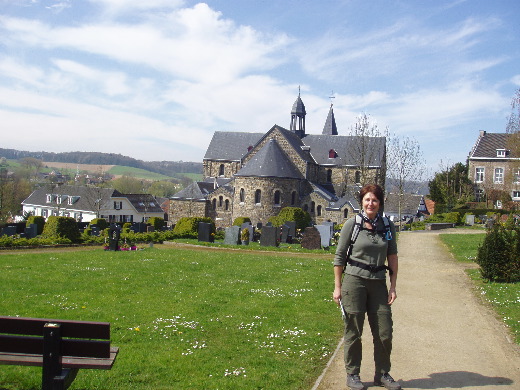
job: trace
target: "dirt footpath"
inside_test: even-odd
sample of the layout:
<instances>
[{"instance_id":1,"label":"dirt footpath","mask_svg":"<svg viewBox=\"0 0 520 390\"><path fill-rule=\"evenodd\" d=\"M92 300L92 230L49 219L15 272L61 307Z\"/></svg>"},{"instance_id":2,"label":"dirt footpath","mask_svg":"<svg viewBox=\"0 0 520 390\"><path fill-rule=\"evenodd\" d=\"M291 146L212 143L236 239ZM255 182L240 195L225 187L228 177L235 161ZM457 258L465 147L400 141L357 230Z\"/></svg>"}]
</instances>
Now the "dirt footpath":
<instances>
[{"instance_id":1,"label":"dirt footpath","mask_svg":"<svg viewBox=\"0 0 520 390\"><path fill-rule=\"evenodd\" d=\"M399 238L399 273L397 285L398 298L393 306L394 332L394 347L392 355L392 376L401 383L403 389L463 389L467 390L504 389L520 389L520 348L510 341L507 330L472 290L472 285L464 271L464 265L455 262L438 237L440 232L403 232ZM343 363L343 350L341 346L327 369L314 385L313 390L346 389L346 376ZM361 378L368 388L373 388L374 365L370 329L365 325L363 342L364 350Z\"/></svg>"}]
</instances>

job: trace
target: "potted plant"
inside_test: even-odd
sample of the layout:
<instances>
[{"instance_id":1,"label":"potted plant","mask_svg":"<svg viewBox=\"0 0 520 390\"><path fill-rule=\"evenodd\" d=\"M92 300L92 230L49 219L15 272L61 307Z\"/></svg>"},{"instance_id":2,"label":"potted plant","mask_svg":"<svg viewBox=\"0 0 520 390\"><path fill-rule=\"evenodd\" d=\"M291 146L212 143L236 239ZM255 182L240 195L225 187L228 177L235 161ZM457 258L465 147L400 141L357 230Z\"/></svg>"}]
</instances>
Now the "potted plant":
<instances>
[{"instance_id":1,"label":"potted plant","mask_svg":"<svg viewBox=\"0 0 520 390\"><path fill-rule=\"evenodd\" d=\"M249 245L250 235L249 230L248 228L244 228L243 230L242 228L241 237L242 245Z\"/></svg>"}]
</instances>

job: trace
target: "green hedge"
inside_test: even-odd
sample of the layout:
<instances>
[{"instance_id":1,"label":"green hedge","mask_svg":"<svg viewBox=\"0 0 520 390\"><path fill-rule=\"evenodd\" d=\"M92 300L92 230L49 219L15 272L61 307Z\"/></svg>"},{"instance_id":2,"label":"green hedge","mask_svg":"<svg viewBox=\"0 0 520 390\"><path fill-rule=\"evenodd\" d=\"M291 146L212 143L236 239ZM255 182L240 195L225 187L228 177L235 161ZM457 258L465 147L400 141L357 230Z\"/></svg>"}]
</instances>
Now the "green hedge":
<instances>
[{"instance_id":1,"label":"green hedge","mask_svg":"<svg viewBox=\"0 0 520 390\"><path fill-rule=\"evenodd\" d=\"M296 228L301 229L302 230L311 225L312 220L310 214L302 209L297 207L284 207L277 216L270 217L268 221L271 222L273 226L282 226L285 222L292 221L296 222Z\"/></svg>"},{"instance_id":2,"label":"green hedge","mask_svg":"<svg viewBox=\"0 0 520 390\"><path fill-rule=\"evenodd\" d=\"M164 218L158 217L152 217L148 219L147 223L152 226L153 226L155 231L159 231L164 229L165 223Z\"/></svg>"},{"instance_id":3,"label":"green hedge","mask_svg":"<svg viewBox=\"0 0 520 390\"><path fill-rule=\"evenodd\" d=\"M234 226L238 226L241 227L243 223L247 223L247 222L251 223L251 219L248 217L238 217L234 220L233 224Z\"/></svg>"},{"instance_id":4,"label":"green hedge","mask_svg":"<svg viewBox=\"0 0 520 390\"><path fill-rule=\"evenodd\" d=\"M89 228L91 225L95 225L100 229L98 230L103 230L108 228L109 227L109 223L103 218L96 218L92 220L91 220L89 224Z\"/></svg>"},{"instance_id":5,"label":"green hedge","mask_svg":"<svg viewBox=\"0 0 520 390\"><path fill-rule=\"evenodd\" d=\"M211 223L211 232L214 233L216 232L215 225L212 219L208 217L183 217L178 221L173 230L173 232L177 237L184 238L197 238L198 234L198 223L200 222Z\"/></svg>"},{"instance_id":6,"label":"green hedge","mask_svg":"<svg viewBox=\"0 0 520 390\"><path fill-rule=\"evenodd\" d=\"M36 224L37 226L37 234L40 235L42 234L44 228L45 222L45 218L42 216L30 216L27 221L26 225L28 228L30 224Z\"/></svg>"},{"instance_id":7,"label":"green hedge","mask_svg":"<svg viewBox=\"0 0 520 390\"><path fill-rule=\"evenodd\" d=\"M42 235L43 238L50 238L61 237L69 239L72 242L80 242L80 233L75 219L71 217L53 216L48 217L43 230Z\"/></svg>"}]
</instances>

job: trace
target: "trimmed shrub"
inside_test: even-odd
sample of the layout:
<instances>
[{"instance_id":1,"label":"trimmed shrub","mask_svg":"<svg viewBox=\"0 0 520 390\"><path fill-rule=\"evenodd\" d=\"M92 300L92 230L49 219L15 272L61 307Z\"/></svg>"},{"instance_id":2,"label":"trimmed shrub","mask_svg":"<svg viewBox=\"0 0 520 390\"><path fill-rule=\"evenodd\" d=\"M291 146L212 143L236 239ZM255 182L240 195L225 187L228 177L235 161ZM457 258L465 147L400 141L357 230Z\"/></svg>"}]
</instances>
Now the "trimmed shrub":
<instances>
[{"instance_id":1,"label":"trimmed shrub","mask_svg":"<svg viewBox=\"0 0 520 390\"><path fill-rule=\"evenodd\" d=\"M198 234L198 223L200 222L211 223L211 230L214 234L216 230L215 225L211 218L207 217L182 217L177 223L173 231L178 237L183 238L197 238Z\"/></svg>"},{"instance_id":2,"label":"trimmed shrub","mask_svg":"<svg viewBox=\"0 0 520 390\"><path fill-rule=\"evenodd\" d=\"M495 223L493 227L488 232L482 244L478 249L476 263L480 266L480 270L482 277L490 281L498 281L513 282L520 281L520 227L507 224L508 227L500 223Z\"/></svg>"},{"instance_id":3,"label":"trimmed shrub","mask_svg":"<svg viewBox=\"0 0 520 390\"><path fill-rule=\"evenodd\" d=\"M158 217L150 217L147 222L149 225L153 226L155 231L160 231L164 229L165 223L164 218Z\"/></svg>"},{"instance_id":4,"label":"trimmed shrub","mask_svg":"<svg viewBox=\"0 0 520 390\"><path fill-rule=\"evenodd\" d=\"M268 221L272 223L274 227L275 226L282 226L285 222L290 221L296 222L296 228L301 229L302 230L311 225L312 220L310 214L302 209L297 207L284 207L277 216L270 217Z\"/></svg>"},{"instance_id":5,"label":"trimmed shrub","mask_svg":"<svg viewBox=\"0 0 520 390\"><path fill-rule=\"evenodd\" d=\"M251 219L248 217L238 217L234 220L233 225L236 226L242 226L243 223L247 223L247 222L251 223Z\"/></svg>"},{"instance_id":6,"label":"trimmed shrub","mask_svg":"<svg viewBox=\"0 0 520 390\"><path fill-rule=\"evenodd\" d=\"M44 228L45 222L45 218L42 216L30 216L27 221L26 225L28 228L30 224L36 224L37 226L37 234L40 235L42 234Z\"/></svg>"},{"instance_id":7,"label":"trimmed shrub","mask_svg":"<svg viewBox=\"0 0 520 390\"><path fill-rule=\"evenodd\" d=\"M109 223L103 218L95 218L90 222L89 227L92 225L97 225L100 231L105 229L109 228Z\"/></svg>"},{"instance_id":8,"label":"trimmed shrub","mask_svg":"<svg viewBox=\"0 0 520 390\"><path fill-rule=\"evenodd\" d=\"M68 239L73 242L77 242L80 241L80 233L75 219L70 217L50 216L45 224L44 229L42 233L42 237L47 238L53 238L60 237Z\"/></svg>"}]
</instances>

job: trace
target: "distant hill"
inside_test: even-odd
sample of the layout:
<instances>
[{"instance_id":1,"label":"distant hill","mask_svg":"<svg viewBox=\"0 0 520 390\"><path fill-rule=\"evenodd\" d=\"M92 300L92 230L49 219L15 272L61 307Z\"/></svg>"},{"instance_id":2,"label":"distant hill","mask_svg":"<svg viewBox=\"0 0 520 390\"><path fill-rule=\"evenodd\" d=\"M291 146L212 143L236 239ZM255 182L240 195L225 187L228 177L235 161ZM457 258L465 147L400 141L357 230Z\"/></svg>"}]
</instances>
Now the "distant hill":
<instances>
[{"instance_id":1,"label":"distant hill","mask_svg":"<svg viewBox=\"0 0 520 390\"><path fill-rule=\"evenodd\" d=\"M115 165L127 166L146 170L168 176L175 176L175 174L193 173L202 174L203 170L203 164L199 162L169 161L154 161L148 162L119 154L94 152L65 152L61 153L45 152L37 152L21 151L13 149L8 149L0 148L0 157L5 157L6 159L17 160L29 157L49 162L56 162L80 164Z\"/></svg>"}]
</instances>

